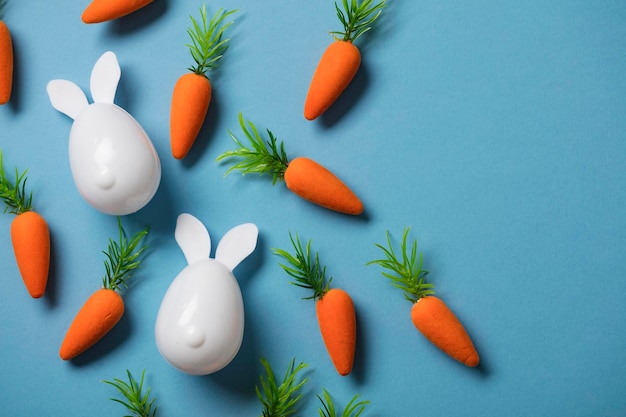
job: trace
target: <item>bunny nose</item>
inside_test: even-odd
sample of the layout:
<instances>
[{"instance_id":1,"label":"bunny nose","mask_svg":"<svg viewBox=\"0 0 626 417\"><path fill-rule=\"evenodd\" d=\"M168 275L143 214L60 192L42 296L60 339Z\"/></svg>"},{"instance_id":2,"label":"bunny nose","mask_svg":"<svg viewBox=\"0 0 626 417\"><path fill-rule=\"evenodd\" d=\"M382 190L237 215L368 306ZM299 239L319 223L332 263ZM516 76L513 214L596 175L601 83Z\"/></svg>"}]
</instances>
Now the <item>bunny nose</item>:
<instances>
[{"instance_id":1,"label":"bunny nose","mask_svg":"<svg viewBox=\"0 0 626 417\"><path fill-rule=\"evenodd\" d=\"M188 346L193 348L197 348L203 345L205 340L205 336L204 332L195 325L190 325L185 328L184 333L184 338L185 342Z\"/></svg>"},{"instance_id":2,"label":"bunny nose","mask_svg":"<svg viewBox=\"0 0 626 417\"><path fill-rule=\"evenodd\" d=\"M115 178L111 170L107 168L103 168L96 176L96 182L98 187L105 190L112 188L115 183Z\"/></svg>"}]
</instances>

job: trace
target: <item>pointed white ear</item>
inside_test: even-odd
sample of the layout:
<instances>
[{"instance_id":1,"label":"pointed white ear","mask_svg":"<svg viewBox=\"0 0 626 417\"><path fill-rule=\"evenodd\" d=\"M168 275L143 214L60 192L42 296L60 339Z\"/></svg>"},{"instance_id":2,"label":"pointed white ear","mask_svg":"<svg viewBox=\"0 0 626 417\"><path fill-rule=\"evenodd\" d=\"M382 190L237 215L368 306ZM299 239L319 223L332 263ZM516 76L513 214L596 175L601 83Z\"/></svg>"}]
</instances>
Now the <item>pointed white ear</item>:
<instances>
[{"instance_id":1,"label":"pointed white ear","mask_svg":"<svg viewBox=\"0 0 626 417\"><path fill-rule=\"evenodd\" d=\"M218 244L215 255L215 259L222 263L230 270L234 270L237 265L253 252L256 247L258 235L258 230L257 226L251 223L247 223L235 227L226 233Z\"/></svg>"},{"instance_id":2,"label":"pointed white ear","mask_svg":"<svg viewBox=\"0 0 626 417\"><path fill-rule=\"evenodd\" d=\"M65 114L74 120L81 111L89 105L86 97L83 91L73 82L65 80L52 80L47 85L47 92L53 107L57 110Z\"/></svg>"},{"instance_id":3,"label":"pointed white ear","mask_svg":"<svg viewBox=\"0 0 626 417\"><path fill-rule=\"evenodd\" d=\"M121 70L116 56L113 52L108 51L101 56L95 64L91 74L90 85L91 94L94 102L108 103L113 104L116 91L121 75Z\"/></svg>"},{"instance_id":4,"label":"pointed white ear","mask_svg":"<svg viewBox=\"0 0 626 417\"><path fill-rule=\"evenodd\" d=\"M188 263L191 264L201 260L209 258L211 249L211 240L208 231L202 222L190 214L184 213L178 216L175 231L175 238L185 257Z\"/></svg>"}]
</instances>

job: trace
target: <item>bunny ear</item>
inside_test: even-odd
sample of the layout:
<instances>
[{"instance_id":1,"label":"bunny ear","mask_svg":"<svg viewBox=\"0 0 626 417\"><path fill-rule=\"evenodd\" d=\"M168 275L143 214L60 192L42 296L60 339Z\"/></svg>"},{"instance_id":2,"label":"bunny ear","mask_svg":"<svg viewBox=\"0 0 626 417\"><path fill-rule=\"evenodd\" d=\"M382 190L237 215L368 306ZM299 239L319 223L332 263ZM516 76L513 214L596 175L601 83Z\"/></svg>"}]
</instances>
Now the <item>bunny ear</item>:
<instances>
[{"instance_id":1,"label":"bunny ear","mask_svg":"<svg viewBox=\"0 0 626 417\"><path fill-rule=\"evenodd\" d=\"M189 265L201 260L209 258L211 249L211 241L209 233L203 223L190 214L184 213L178 216L175 232L175 238Z\"/></svg>"},{"instance_id":2,"label":"bunny ear","mask_svg":"<svg viewBox=\"0 0 626 417\"><path fill-rule=\"evenodd\" d=\"M218 244L215 255L215 259L225 265L230 271L234 270L237 265L253 252L256 247L258 235L258 230L257 226L251 223L247 223L235 227L226 233Z\"/></svg>"},{"instance_id":3,"label":"bunny ear","mask_svg":"<svg viewBox=\"0 0 626 417\"><path fill-rule=\"evenodd\" d=\"M113 52L108 51L101 56L95 64L91 74L90 85L91 94L94 102L108 103L113 104L114 98L121 75L121 70L116 56Z\"/></svg>"},{"instance_id":4,"label":"bunny ear","mask_svg":"<svg viewBox=\"0 0 626 417\"><path fill-rule=\"evenodd\" d=\"M82 110L90 105L89 104L83 91L74 82L58 79L60 80L53 80L48 83L46 89L52 105L55 109L65 114L74 120Z\"/></svg>"}]
</instances>

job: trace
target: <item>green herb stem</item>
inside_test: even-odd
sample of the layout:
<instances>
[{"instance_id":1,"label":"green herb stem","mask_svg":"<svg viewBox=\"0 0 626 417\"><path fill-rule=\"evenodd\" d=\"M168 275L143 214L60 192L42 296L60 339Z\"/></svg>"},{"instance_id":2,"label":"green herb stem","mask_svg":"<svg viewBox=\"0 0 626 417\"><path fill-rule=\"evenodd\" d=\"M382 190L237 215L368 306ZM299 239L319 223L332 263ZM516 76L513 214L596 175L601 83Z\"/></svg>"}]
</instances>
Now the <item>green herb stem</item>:
<instances>
[{"instance_id":1,"label":"green herb stem","mask_svg":"<svg viewBox=\"0 0 626 417\"><path fill-rule=\"evenodd\" d=\"M386 0L383 0L372 6L373 0L362 0L359 4L359 0L342 0L343 11L336 2L335 5L337 15L345 30L331 32L334 37L343 41L353 42L372 28L372 25L379 16L386 4Z\"/></svg>"},{"instance_id":2,"label":"green herb stem","mask_svg":"<svg viewBox=\"0 0 626 417\"><path fill-rule=\"evenodd\" d=\"M103 287L115 291L121 289L121 287L127 288L129 279L133 276L133 272L140 267L141 262L139 258L147 246L138 247L139 243L148 233L149 229L147 228L135 234L129 241L127 238L119 216L118 218L119 238L118 242L110 238L107 250L102 252L106 255L105 266L106 274L103 278Z\"/></svg>"},{"instance_id":3,"label":"green herb stem","mask_svg":"<svg viewBox=\"0 0 626 417\"><path fill-rule=\"evenodd\" d=\"M360 395L355 395L346 406L342 412L341 417L359 417L364 412L365 408L370 402L366 400L357 401ZM328 391L324 389L323 392L323 396L317 395L318 398L322 404L322 408L319 409L319 413L320 417L337 417L334 403Z\"/></svg>"},{"instance_id":4,"label":"green herb stem","mask_svg":"<svg viewBox=\"0 0 626 417\"><path fill-rule=\"evenodd\" d=\"M2 152L0 149L0 200L3 200L6 206L4 211L19 215L20 214L32 210L32 193L26 193L27 171L20 173L16 167L15 174L15 180L14 182L8 179L5 173Z\"/></svg>"},{"instance_id":5,"label":"green herb stem","mask_svg":"<svg viewBox=\"0 0 626 417\"><path fill-rule=\"evenodd\" d=\"M195 64L187 69L197 74L206 76L208 71L216 68L224 53L228 48L229 39L222 39L223 33L233 22L223 23L225 18L236 12L236 10L228 11L221 9L207 22L206 5L200 9L200 23L193 16L189 16L193 25L186 30L191 39L191 43L186 45L189 48Z\"/></svg>"},{"instance_id":6,"label":"green herb stem","mask_svg":"<svg viewBox=\"0 0 626 417\"><path fill-rule=\"evenodd\" d=\"M309 365L302 362L296 366L294 358L290 363L281 382L277 381L276 377L268 361L261 357L261 362L265 370L266 376L261 376L259 384L255 386L256 393L262 405L262 417L286 417L295 413L297 404L301 399L303 395L298 393L308 380L308 377L298 381L297 377L299 372Z\"/></svg>"},{"instance_id":7,"label":"green herb stem","mask_svg":"<svg viewBox=\"0 0 626 417\"><path fill-rule=\"evenodd\" d=\"M145 374L145 370L142 372L140 381L138 382L134 379L129 370L126 370L129 383L116 378L112 381L101 381L116 388L122 394L125 399L110 398L111 400L123 405L136 417L156 417L157 408L154 404L156 399L150 399L151 388L149 386L144 395L143 388Z\"/></svg>"}]
</instances>

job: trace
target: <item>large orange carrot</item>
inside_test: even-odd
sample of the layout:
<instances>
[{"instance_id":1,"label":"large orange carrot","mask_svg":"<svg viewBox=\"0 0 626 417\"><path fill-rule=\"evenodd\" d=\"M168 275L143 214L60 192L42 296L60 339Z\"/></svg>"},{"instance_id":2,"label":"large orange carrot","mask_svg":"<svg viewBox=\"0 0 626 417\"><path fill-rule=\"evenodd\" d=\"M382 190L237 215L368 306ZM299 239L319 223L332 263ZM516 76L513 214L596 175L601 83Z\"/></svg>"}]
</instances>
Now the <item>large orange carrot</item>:
<instances>
[{"instance_id":1,"label":"large orange carrot","mask_svg":"<svg viewBox=\"0 0 626 417\"><path fill-rule=\"evenodd\" d=\"M93 0L84 11L81 18L83 22L88 24L99 23L116 19L127 15L140 9L149 4L154 0Z\"/></svg>"},{"instance_id":2,"label":"large orange carrot","mask_svg":"<svg viewBox=\"0 0 626 417\"><path fill-rule=\"evenodd\" d=\"M144 246L138 248L139 243L148 232L147 228L135 234L129 241L126 236L120 220L118 217L119 241L109 240L108 250L104 252L106 256L105 267L106 273L103 279L103 287L92 294L83 305L70 325L60 348L59 355L64 360L69 360L79 355L92 346L108 333L120 320L124 312L124 301L118 291L127 286L127 282L132 276L134 270L140 267L139 257L146 247Z\"/></svg>"},{"instance_id":3,"label":"large orange carrot","mask_svg":"<svg viewBox=\"0 0 626 417\"><path fill-rule=\"evenodd\" d=\"M392 285L404 291L405 298L413 303L411 311L411 319L416 328L430 341L449 356L470 367L476 367L479 363L479 356L469 336L460 321L441 299L434 296L433 284L424 282L428 271L422 269L422 254L417 255L417 241L414 240L410 250L407 245L407 238L409 229L405 229L403 235L400 255L396 254L388 231L387 238L388 248L378 244L376 246L382 250L385 258L372 261L367 264L377 264L389 272L381 273L392 281Z\"/></svg>"},{"instance_id":4,"label":"large orange carrot","mask_svg":"<svg viewBox=\"0 0 626 417\"><path fill-rule=\"evenodd\" d=\"M292 192L310 202L335 211L347 214L358 215L363 212L363 204L353 191L334 174L318 163L308 158L300 157L289 161L285 152L283 143L278 144L272 132L268 130L269 140L265 141L260 135L254 124L248 120L248 128L241 113L239 113L239 122L243 132L250 142L249 148L241 142L230 132L231 137L239 148L224 153L217 158L218 161L229 158L241 158L227 171L226 175L234 170L238 170L245 174L249 173L268 174L272 175L274 184L280 180L284 180L287 187Z\"/></svg>"},{"instance_id":5,"label":"large orange carrot","mask_svg":"<svg viewBox=\"0 0 626 417\"><path fill-rule=\"evenodd\" d=\"M191 17L192 25L187 31L193 43L187 45L196 64L188 68L191 72L180 76L174 87L172 98L170 117L170 140L172 153L175 159L181 159L186 156L196 139L203 125L210 103L212 95L212 85L207 75L207 71L215 69L227 48L229 39L222 39L223 32L232 22L222 25L224 18L236 11L219 10L213 18L207 22L206 7L200 8L201 22Z\"/></svg>"},{"instance_id":6,"label":"large orange carrot","mask_svg":"<svg viewBox=\"0 0 626 417\"><path fill-rule=\"evenodd\" d=\"M331 278L325 277L326 267L320 265L318 254L312 255L310 239L304 248L296 234L295 240L290 233L290 238L295 251L295 255L281 249L274 249L275 254L285 259L288 263L280 265L286 273L295 279L291 284L314 291L313 295L305 298L315 300L318 324L325 345L332 362L339 374L343 376L348 375L353 367L356 345L356 317L354 305L350 296L343 290L330 287Z\"/></svg>"},{"instance_id":7,"label":"large orange carrot","mask_svg":"<svg viewBox=\"0 0 626 417\"><path fill-rule=\"evenodd\" d=\"M361 64L361 55L359 49L354 45L354 41L364 33L371 29L371 24L377 19L385 5L385 0L373 5L371 0L364 0L359 3L357 0L342 0L343 12L335 2L336 12L345 30L341 32L331 32L335 38L334 42L329 45L322 56L313 75L305 101L304 110L304 117L308 120L314 120L326 111L339 97L350 83L356 74Z\"/></svg>"},{"instance_id":8,"label":"large orange carrot","mask_svg":"<svg viewBox=\"0 0 626 417\"><path fill-rule=\"evenodd\" d=\"M16 169L15 182L10 181L6 176L3 164L2 152L0 150L0 199L5 202L7 211L16 215L11 225L11 238L17 265L25 285L31 297L36 298L42 297L47 286L50 261L50 236L48 224L42 216L32 210L32 194L27 195L25 191L26 177L26 171L20 174Z\"/></svg>"},{"instance_id":9,"label":"large orange carrot","mask_svg":"<svg viewBox=\"0 0 626 417\"><path fill-rule=\"evenodd\" d=\"M6 104L9 100L12 92L13 74L13 68L14 64L12 38L9 30L4 21L0 20L0 105ZM2 6L3 2L0 2L0 18L1 20Z\"/></svg>"}]
</instances>

